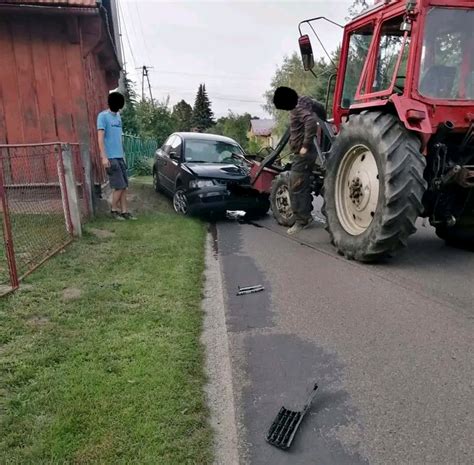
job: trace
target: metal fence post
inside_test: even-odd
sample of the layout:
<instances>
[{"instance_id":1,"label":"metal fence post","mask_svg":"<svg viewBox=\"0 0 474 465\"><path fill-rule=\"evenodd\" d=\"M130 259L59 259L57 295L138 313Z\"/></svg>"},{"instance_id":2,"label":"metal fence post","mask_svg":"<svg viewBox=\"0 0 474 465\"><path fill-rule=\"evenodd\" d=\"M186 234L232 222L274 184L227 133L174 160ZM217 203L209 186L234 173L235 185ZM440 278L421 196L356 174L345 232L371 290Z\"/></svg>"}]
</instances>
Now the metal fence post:
<instances>
[{"instance_id":1,"label":"metal fence post","mask_svg":"<svg viewBox=\"0 0 474 465\"><path fill-rule=\"evenodd\" d=\"M62 144L58 162L59 174L62 195L63 197L63 204L65 208L66 222L71 229L72 234L77 237L82 236L81 218L81 214L74 172L73 158L70 144Z\"/></svg>"},{"instance_id":2,"label":"metal fence post","mask_svg":"<svg viewBox=\"0 0 474 465\"><path fill-rule=\"evenodd\" d=\"M81 159L83 168L82 172L84 201L86 202L88 216L91 216L93 211L92 190L92 166L90 154L90 149L88 146L83 148L81 145Z\"/></svg>"},{"instance_id":3,"label":"metal fence post","mask_svg":"<svg viewBox=\"0 0 474 465\"><path fill-rule=\"evenodd\" d=\"M3 230L5 249L9 271L10 281L12 289L17 289L19 286L19 279L15 256L11 223L9 206L6 194L4 181L3 162L3 153L0 156L0 199L3 212Z\"/></svg>"}]
</instances>

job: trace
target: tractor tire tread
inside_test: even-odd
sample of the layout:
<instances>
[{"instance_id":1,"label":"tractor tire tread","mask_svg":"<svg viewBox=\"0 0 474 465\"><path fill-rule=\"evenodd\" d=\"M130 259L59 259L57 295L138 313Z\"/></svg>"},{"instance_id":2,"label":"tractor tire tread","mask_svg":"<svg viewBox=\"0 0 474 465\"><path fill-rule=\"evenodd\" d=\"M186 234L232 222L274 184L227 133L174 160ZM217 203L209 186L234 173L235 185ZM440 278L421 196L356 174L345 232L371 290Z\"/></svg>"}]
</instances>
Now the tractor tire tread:
<instances>
[{"instance_id":1,"label":"tractor tire tread","mask_svg":"<svg viewBox=\"0 0 474 465\"><path fill-rule=\"evenodd\" d=\"M410 134L395 116L379 112L365 112L352 116L342 127L332 148L328 163L324 189L324 202L322 210L326 218L326 227L339 253L347 258L365 262L377 261L392 255L407 244L408 237L416 231L415 222L423 210L422 199L427 186L423 176L427 162L420 152L421 143L417 136ZM355 239L345 231L337 218L334 198L329 199L327 193L335 190L335 179L338 168L338 163L347 152L347 147L356 145L357 140L369 146L383 167L382 173L379 167L380 184L383 189L382 209L378 206L373 222L366 231Z\"/></svg>"}]
</instances>

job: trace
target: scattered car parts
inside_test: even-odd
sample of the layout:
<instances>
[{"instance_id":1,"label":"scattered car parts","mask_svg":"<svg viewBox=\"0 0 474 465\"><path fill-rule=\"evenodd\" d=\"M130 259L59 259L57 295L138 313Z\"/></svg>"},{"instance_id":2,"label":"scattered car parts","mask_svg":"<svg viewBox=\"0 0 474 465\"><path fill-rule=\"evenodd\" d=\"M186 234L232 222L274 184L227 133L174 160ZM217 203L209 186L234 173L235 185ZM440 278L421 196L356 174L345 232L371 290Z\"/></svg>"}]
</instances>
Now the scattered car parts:
<instances>
[{"instance_id":1,"label":"scattered car parts","mask_svg":"<svg viewBox=\"0 0 474 465\"><path fill-rule=\"evenodd\" d=\"M267 434L266 439L268 443L276 447L287 451L291 446L297 431L305 415L309 409L316 394L318 388L318 384L315 384L312 391L305 404L302 411L293 411L282 407L272 424Z\"/></svg>"}]
</instances>

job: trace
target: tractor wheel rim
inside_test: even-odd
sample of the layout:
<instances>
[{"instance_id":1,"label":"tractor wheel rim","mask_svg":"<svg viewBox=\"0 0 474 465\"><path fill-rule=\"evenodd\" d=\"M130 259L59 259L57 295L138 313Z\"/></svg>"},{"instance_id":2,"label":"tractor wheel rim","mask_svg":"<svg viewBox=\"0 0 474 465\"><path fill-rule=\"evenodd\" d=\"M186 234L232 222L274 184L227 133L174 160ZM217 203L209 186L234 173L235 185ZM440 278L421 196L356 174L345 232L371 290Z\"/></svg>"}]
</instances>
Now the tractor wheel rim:
<instances>
[{"instance_id":1,"label":"tractor wheel rim","mask_svg":"<svg viewBox=\"0 0 474 465\"><path fill-rule=\"evenodd\" d=\"M293 213L291 209L291 206L289 190L287 186L283 185L278 188L276 194L275 200L278 211L284 218L289 219Z\"/></svg>"},{"instance_id":2,"label":"tractor wheel rim","mask_svg":"<svg viewBox=\"0 0 474 465\"><path fill-rule=\"evenodd\" d=\"M356 236L364 233L370 226L375 216L378 204L380 188L379 173L375 157L370 149L363 145L357 145L349 150L344 156L341 162L337 173L335 198L336 202L336 209L339 221L347 233Z\"/></svg>"},{"instance_id":3,"label":"tractor wheel rim","mask_svg":"<svg viewBox=\"0 0 474 465\"><path fill-rule=\"evenodd\" d=\"M186 196L182 190L178 190L175 194L173 198L173 202L174 210L178 213L182 214L186 214L188 209L187 200Z\"/></svg>"}]
</instances>

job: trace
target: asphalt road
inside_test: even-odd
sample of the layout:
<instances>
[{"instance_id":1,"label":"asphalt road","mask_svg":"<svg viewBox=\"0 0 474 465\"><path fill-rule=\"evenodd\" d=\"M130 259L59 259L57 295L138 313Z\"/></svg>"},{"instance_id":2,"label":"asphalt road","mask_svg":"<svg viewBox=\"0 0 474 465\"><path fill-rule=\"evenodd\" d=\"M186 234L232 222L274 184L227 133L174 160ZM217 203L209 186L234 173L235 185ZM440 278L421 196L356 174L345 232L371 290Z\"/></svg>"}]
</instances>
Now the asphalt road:
<instances>
[{"instance_id":1,"label":"asphalt road","mask_svg":"<svg viewBox=\"0 0 474 465\"><path fill-rule=\"evenodd\" d=\"M241 460L252 465L350 465L368 464L453 465L474 463L473 329L474 301L474 254L446 247L429 228L421 227L404 253L384 264L364 265L344 260L335 253L321 224L317 224L293 240L270 216L256 225L225 222L218 225L218 253L225 291L226 324L229 338ZM265 443L265 433L281 406L300 409L314 382L319 384L320 390L298 433L292 450L285 453ZM265 293L236 297L237 286L264 284Z\"/></svg>"}]
</instances>

